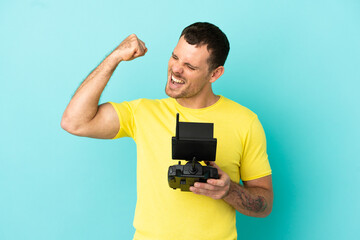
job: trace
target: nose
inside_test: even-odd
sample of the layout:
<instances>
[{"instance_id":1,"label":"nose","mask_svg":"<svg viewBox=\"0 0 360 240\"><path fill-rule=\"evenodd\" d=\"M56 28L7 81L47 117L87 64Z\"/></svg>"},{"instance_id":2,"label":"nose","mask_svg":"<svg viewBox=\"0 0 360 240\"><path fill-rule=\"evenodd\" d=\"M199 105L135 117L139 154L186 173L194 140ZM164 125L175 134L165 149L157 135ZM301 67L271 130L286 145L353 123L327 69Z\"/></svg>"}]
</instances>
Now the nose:
<instances>
[{"instance_id":1,"label":"nose","mask_svg":"<svg viewBox=\"0 0 360 240\"><path fill-rule=\"evenodd\" d=\"M171 68L173 73L177 75L181 75L183 72L183 68L179 62L177 61L173 63L172 68Z\"/></svg>"}]
</instances>

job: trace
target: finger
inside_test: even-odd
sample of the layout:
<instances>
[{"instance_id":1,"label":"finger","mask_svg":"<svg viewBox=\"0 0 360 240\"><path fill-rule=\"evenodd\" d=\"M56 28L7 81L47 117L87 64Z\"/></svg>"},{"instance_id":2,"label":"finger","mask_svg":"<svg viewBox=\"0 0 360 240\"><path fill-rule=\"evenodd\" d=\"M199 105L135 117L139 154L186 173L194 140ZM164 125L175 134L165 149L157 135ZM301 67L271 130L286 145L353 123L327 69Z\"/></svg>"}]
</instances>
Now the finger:
<instances>
[{"instance_id":1,"label":"finger","mask_svg":"<svg viewBox=\"0 0 360 240\"><path fill-rule=\"evenodd\" d=\"M223 187L227 184L226 183L225 179L208 179L207 182L208 184L219 187Z\"/></svg>"},{"instance_id":2,"label":"finger","mask_svg":"<svg viewBox=\"0 0 360 240\"><path fill-rule=\"evenodd\" d=\"M218 174L220 178L224 175L224 173L221 169L215 162L211 161L210 163L209 161L209 165L216 168L218 170Z\"/></svg>"},{"instance_id":3,"label":"finger","mask_svg":"<svg viewBox=\"0 0 360 240\"><path fill-rule=\"evenodd\" d=\"M212 191L216 191L221 190L218 186L207 183L203 183L197 182L194 184L194 187L201 189L204 189Z\"/></svg>"},{"instance_id":4,"label":"finger","mask_svg":"<svg viewBox=\"0 0 360 240\"><path fill-rule=\"evenodd\" d=\"M212 191L205 189L195 187L191 187L189 188L193 193L209 196L211 196L212 192Z\"/></svg>"},{"instance_id":5,"label":"finger","mask_svg":"<svg viewBox=\"0 0 360 240\"><path fill-rule=\"evenodd\" d=\"M218 165L213 161L210 161L209 164L211 166L219 170L218 171L218 172L222 172L222 171Z\"/></svg>"},{"instance_id":6,"label":"finger","mask_svg":"<svg viewBox=\"0 0 360 240\"><path fill-rule=\"evenodd\" d=\"M191 191L196 194L201 195L202 195L213 198L214 199L221 199L221 198L224 193L221 191L213 191L205 189L193 187L190 187L190 191Z\"/></svg>"},{"instance_id":7,"label":"finger","mask_svg":"<svg viewBox=\"0 0 360 240\"><path fill-rule=\"evenodd\" d=\"M133 57L136 58L144 55L145 53L143 48L141 48L143 47L139 45L135 50Z\"/></svg>"},{"instance_id":8,"label":"finger","mask_svg":"<svg viewBox=\"0 0 360 240\"><path fill-rule=\"evenodd\" d=\"M219 170L221 170L219 166L213 161L211 161L210 160L209 165L218 169Z\"/></svg>"},{"instance_id":9,"label":"finger","mask_svg":"<svg viewBox=\"0 0 360 240\"><path fill-rule=\"evenodd\" d=\"M130 34L127 38L128 39L137 38L137 35L133 33L134 34Z\"/></svg>"},{"instance_id":10,"label":"finger","mask_svg":"<svg viewBox=\"0 0 360 240\"><path fill-rule=\"evenodd\" d=\"M144 49L146 48L145 45L145 44L142 40L138 39L140 46L141 44Z\"/></svg>"},{"instance_id":11,"label":"finger","mask_svg":"<svg viewBox=\"0 0 360 240\"><path fill-rule=\"evenodd\" d=\"M138 39L137 44L138 44L137 49L138 47L138 52L137 57L140 56L144 56L147 51L147 48L145 47L145 43Z\"/></svg>"},{"instance_id":12,"label":"finger","mask_svg":"<svg viewBox=\"0 0 360 240\"><path fill-rule=\"evenodd\" d=\"M222 177L220 176L224 174L224 173L223 169L222 171L221 168L214 162L210 162L210 166L211 166L217 169L220 177Z\"/></svg>"},{"instance_id":13,"label":"finger","mask_svg":"<svg viewBox=\"0 0 360 240\"><path fill-rule=\"evenodd\" d=\"M148 49L146 47L144 42L139 39L139 43L141 46L143 51L143 55L145 55L145 53L146 53Z\"/></svg>"},{"instance_id":14,"label":"finger","mask_svg":"<svg viewBox=\"0 0 360 240\"><path fill-rule=\"evenodd\" d=\"M147 50L146 48L142 48L141 53L142 53L141 56L144 56L146 54Z\"/></svg>"}]
</instances>

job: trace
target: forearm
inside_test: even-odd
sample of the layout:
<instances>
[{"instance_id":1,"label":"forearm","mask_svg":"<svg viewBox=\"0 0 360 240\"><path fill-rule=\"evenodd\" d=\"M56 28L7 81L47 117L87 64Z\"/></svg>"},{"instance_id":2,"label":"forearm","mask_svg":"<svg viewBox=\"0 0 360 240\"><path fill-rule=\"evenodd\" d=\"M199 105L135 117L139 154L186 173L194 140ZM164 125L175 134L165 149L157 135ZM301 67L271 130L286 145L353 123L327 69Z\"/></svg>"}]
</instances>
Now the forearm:
<instances>
[{"instance_id":1,"label":"forearm","mask_svg":"<svg viewBox=\"0 0 360 240\"><path fill-rule=\"evenodd\" d=\"M121 58L117 56L115 50L101 62L88 76L82 83L77 90L72 98L65 111L63 115L62 124L71 124L73 129L80 125L88 122L93 119L97 112L98 108L98 103L101 95L110 78L121 60Z\"/></svg>"},{"instance_id":2,"label":"forearm","mask_svg":"<svg viewBox=\"0 0 360 240\"><path fill-rule=\"evenodd\" d=\"M271 190L258 187L249 187L247 188L239 184L235 183L231 181L230 184L230 188L227 196L222 199L232 206L238 211L243 214L248 216L259 217L264 217L268 216L271 212L272 208L273 195Z\"/></svg>"}]
</instances>

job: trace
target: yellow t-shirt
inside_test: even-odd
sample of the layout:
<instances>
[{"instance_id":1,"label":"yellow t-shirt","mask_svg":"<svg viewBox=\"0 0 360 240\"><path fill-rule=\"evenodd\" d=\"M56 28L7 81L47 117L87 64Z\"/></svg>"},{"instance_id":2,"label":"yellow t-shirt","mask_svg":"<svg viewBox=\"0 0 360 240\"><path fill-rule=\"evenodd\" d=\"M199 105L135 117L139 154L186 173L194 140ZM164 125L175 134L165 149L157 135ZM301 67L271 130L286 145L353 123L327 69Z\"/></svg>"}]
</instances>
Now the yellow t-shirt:
<instances>
[{"instance_id":1,"label":"yellow t-shirt","mask_svg":"<svg viewBox=\"0 0 360 240\"><path fill-rule=\"evenodd\" d=\"M216 162L222 170L226 172L234 182L253 180L271 174L271 171L266 150L266 143L264 131L256 115L248 109L220 95L219 100L214 104L206 108L198 109L191 109L181 106L175 99L171 98L158 100L140 99L128 102L118 103L111 103L119 116L120 130L114 138L125 137L131 137L135 140L137 147L137 202L134 220L135 231L134 240L182 240L195 239L233 240L237 238L234 208L222 200L217 200L190 192L183 192L169 187L167 175L169 166L176 165L178 161L172 160L171 145L171 137L175 136L176 122L176 113L180 113L180 122L207 122L214 123L214 138L217 138L217 145ZM183 165L187 161L182 161Z\"/></svg>"}]
</instances>

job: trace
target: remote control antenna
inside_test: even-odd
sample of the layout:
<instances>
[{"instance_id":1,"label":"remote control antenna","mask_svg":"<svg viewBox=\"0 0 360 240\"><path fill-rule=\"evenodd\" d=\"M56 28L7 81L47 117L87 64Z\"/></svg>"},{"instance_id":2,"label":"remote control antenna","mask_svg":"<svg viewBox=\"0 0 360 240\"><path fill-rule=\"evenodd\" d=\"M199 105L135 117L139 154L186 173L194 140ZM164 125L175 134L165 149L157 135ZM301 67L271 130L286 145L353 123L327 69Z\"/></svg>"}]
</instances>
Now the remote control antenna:
<instances>
[{"instance_id":1,"label":"remote control antenna","mask_svg":"<svg viewBox=\"0 0 360 240\"><path fill-rule=\"evenodd\" d=\"M196 158L194 155L192 162L192 171L195 172L196 168L195 169Z\"/></svg>"},{"instance_id":2,"label":"remote control antenna","mask_svg":"<svg viewBox=\"0 0 360 240\"><path fill-rule=\"evenodd\" d=\"M177 113L176 118L176 138L179 139L179 113Z\"/></svg>"}]
</instances>

